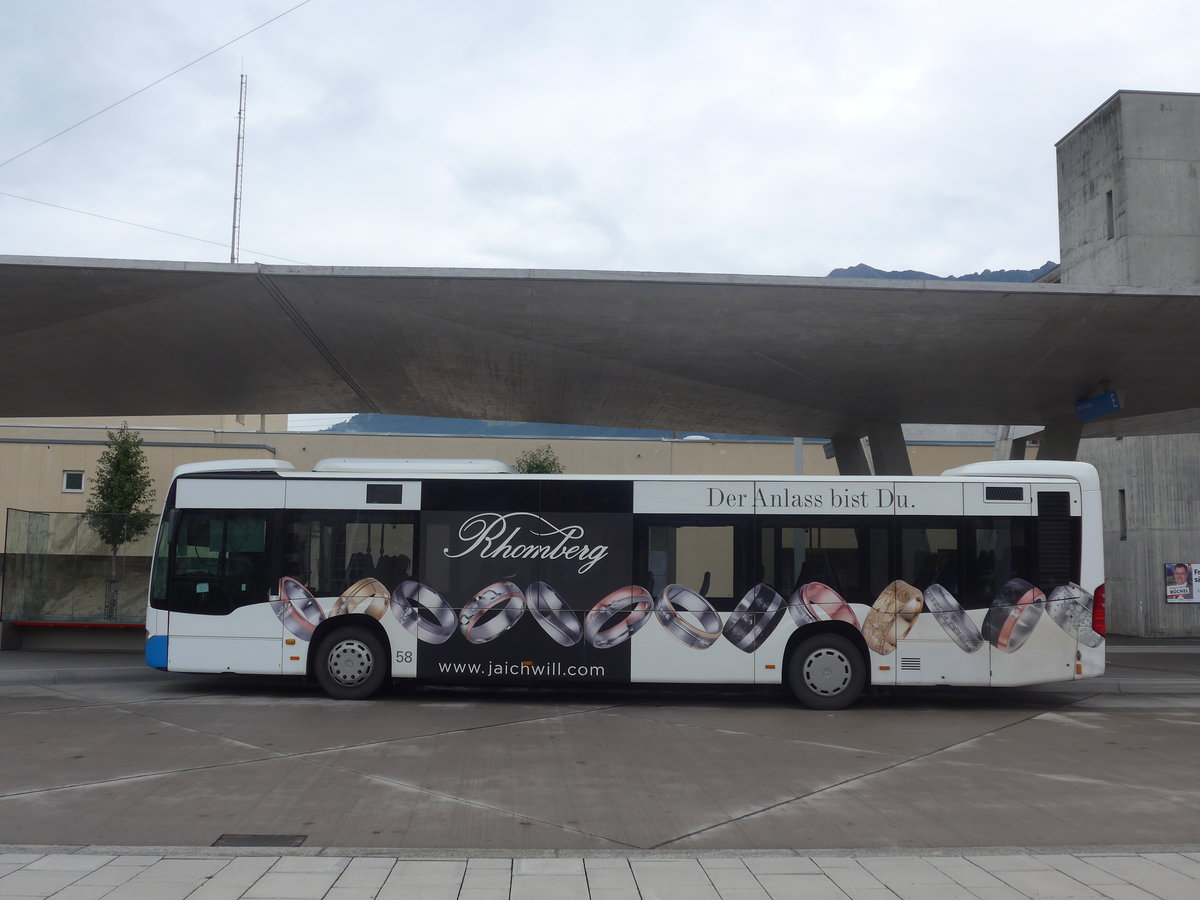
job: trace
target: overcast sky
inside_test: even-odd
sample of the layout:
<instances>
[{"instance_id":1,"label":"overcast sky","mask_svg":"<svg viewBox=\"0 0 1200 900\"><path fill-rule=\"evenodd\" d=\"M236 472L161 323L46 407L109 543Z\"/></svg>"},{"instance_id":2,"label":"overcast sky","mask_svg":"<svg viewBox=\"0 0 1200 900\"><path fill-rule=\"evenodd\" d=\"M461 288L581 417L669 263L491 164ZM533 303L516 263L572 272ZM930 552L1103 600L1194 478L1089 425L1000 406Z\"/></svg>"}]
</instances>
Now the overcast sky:
<instances>
[{"instance_id":1,"label":"overcast sky","mask_svg":"<svg viewBox=\"0 0 1200 900\"><path fill-rule=\"evenodd\" d=\"M1054 143L1117 89L1200 91L1200 5L1191 0L1054 2L695 0L312 0L277 21L0 169L0 192L207 239L211 244L161 234L0 195L0 254L229 261L239 77L248 75L241 261L342 265L557 268L814 275L857 263L949 275L989 268L1029 268L1058 257ZM0 0L0 161L4 161L296 5L299 0Z\"/></svg>"}]
</instances>

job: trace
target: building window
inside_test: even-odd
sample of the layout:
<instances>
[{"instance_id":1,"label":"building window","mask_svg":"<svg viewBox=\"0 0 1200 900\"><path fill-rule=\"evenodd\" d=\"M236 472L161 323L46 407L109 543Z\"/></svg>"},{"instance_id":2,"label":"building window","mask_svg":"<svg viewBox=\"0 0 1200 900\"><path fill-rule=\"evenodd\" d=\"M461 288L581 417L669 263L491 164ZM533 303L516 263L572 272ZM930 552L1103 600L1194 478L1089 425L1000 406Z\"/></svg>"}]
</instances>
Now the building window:
<instances>
[{"instance_id":1,"label":"building window","mask_svg":"<svg viewBox=\"0 0 1200 900\"><path fill-rule=\"evenodd\" d=\"M84 489L84 471L73 471L63 470L62 492L67 493L82 493Z\"/></svg>"},{"instance_id":2,"label":"building window","mask_svg":"<svg viewBox=\"0 0 1200 900\"><path fill-rule=\"evenodd\" d=\"M1115 215L1113 191L1109 190L1106 194L1106 237L1110 240L1115 237Z\"/></svg>"}]
</instances>

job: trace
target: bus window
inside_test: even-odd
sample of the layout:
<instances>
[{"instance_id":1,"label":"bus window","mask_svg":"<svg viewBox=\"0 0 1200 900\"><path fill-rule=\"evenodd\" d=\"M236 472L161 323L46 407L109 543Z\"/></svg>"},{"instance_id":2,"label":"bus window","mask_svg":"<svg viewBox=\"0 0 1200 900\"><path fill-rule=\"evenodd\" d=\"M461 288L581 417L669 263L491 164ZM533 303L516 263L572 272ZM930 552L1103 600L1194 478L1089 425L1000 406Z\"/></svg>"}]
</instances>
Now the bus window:
<instances>
[{"instance_id":1,"label":"bus window","mask_svg":"<svg viewBox=\"0 0 1200 900\"><path fill-rule=\"evenodd\" d=\"M804 584L811 582L826 584L849 602L871 604L879 590L888 583L888 530L884 526L834 527L815 525L808 527L786 526L769 526L761 529L761 579L786 597Z\"/></svg>"},{"instance_id":2,"label":"bus window","mask_svg":"<svg viewBox=\"0 0 1200 900\"><path fill-rule=\"evenodd\" d=\"M299 580L316 596L338 596L347 587L364 578L376 578L391 590L413 575L414 527L411 520L398 520L396 514L331 510L290 514L285 519L282 574Z\"/></svg>"},{"instance_id":3,"label":"bus window","mask_svg":"<svg viewBox=\"0 0 1200 900\"><path fill-rule=\"evenodd\" d=\"M150 605L157 609L167 609L168 583L171 533L175 515L175 510L168 509L160 525L155 549L150 587Z\"/></svg>"},{"instance_id":4,"label":"bus window","mask_svg":"<svg viewBox=\"0 0 1200 900\"><path fill-rule=\"evenodd\" d=\"M168 592L168 605L172 610L222 616L240 606L267 601L270 579L267 542L267 516L263 513L240 511L217 511L187 510L177 512L180 521L174 544L173 571Z\"/></svg>"},{"instance_id":5,"label":"bus window","mask_svg":"<svg viewBox=\"0 0 1200 900\"><path fill-rule=\"evenodd\" d=\"M966 522L966 570L960 601L965 608L987 608L993 604L1002 586L1015 577L1036 584L1032 564L1029 532L1032 520L1028 518L978 518Z\"/></svg>"},{"instance_id":6,"label":"bus window","mask_svg":"<svg viewBox=\"0 0 1200 900\"><path fill-rule=\"evenodd\" d=\"M735 525L683 525L666 524L648 526L647 555L643 577L650 592L657 598L668 584L680 584L700 593L717 609L733 609L737 578L735 567Z\"/></svg>"},{"instance_id":7,"label":"bus window","mask_svg":"<svg viewBox=\"0 0 1200 900\"><path fill-rule=\"evenodd\" d=\"M937 583L958 598L963 583L958 522L903 522L899 530L900 535L899 550L900 554L899 567L900 579L921 590Z\"/></svg>"}]
</instances>

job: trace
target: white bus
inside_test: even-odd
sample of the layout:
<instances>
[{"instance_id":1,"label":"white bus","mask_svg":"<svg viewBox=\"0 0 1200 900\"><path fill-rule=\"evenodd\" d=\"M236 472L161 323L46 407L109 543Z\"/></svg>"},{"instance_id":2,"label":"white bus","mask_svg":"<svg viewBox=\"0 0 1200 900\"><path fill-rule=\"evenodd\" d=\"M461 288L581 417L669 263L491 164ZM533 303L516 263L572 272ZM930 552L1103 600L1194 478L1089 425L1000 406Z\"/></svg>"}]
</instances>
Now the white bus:
<instances>
[{"instance_id":1,"label":"white bus","mask_svg":"<svg viewBox=\"0 0 1200 900\"><path fill-rule=\"evenodd\" d=\"M935 477L539 476L514 474L505 464L486 460L338 460L324 460L305 473L282 461L228 461L180 466L173 475L158 536L147 613L147 663L170 672L310 675L334 698L366 699L391 679L487 683L604 682L784 684L805 706L830 710L847 706L867 687L894 685L1029 685L1098 676L1105 665L1100 497L1095 469L1076 462L1000 462L966 465Z\"/></svg>"}]
</instances>

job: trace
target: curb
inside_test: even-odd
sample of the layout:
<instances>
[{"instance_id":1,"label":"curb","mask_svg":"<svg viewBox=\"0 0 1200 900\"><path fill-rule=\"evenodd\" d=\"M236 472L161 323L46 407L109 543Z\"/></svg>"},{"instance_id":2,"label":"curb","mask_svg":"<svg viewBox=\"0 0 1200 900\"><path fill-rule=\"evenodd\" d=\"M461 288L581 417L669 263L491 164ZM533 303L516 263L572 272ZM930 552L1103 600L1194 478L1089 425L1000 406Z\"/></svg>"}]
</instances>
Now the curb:
<instances>
[{"instance_id":1,"label":"curb","mask_svg":"<svg viewBox=\"0 0 1200 900\"><path fill-rule=\"evenodd\" d=\"M64 684L86 682L127 681L148 680L162 673L157 670L146 667L102 667L96 668L0 670L0 684L15 685L40 684Z\"/></svg>"},{"instance_id":2,"label":"curb","mask_svg":"<svg viewBox=\"0 0 1200 900\"><path fill-rule=\"evenodd\" d=\"M144 845L42 845L0 844L0 853L23 853L120 856L156 856L168 858L288 857L324 857L347 858L380 857L414 860L508 859L612 859L653 860L754 858L906 858L1040 856L1094 856L1135 855L1147 853L1200 853L1200 844L1073 845L1040 847L1014 846L807 848L783 848L663 850L624 849L433 848L352 847L265 847Z\"/></svg>"}]
</instances>

